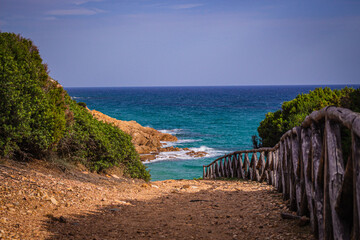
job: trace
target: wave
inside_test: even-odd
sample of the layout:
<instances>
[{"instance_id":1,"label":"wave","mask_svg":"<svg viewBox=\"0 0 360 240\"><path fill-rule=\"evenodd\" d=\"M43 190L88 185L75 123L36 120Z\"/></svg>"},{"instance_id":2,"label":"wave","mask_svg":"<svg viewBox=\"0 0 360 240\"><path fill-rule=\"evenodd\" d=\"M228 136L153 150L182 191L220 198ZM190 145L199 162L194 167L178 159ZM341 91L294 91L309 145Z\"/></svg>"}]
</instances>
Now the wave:
<instances>
[{"instance_id":1,"label":"wave","mask_svg":"<svg viewBox=\"0 0 360 240\"><path fill-rule=\"evenodd\" d=\"M186 143L199 142L203 140L200 139L179 139L179 140L175 142L161 141L161 142L163 145L163 147L169 147L178 145Z\"/></svg>"},{"instance_id":2,"label":"wave","mask_svg":"<svg viewBox=\"0 0 360 240\"><path fill-rule=\"evenodd\" d=\"M183 129L164 129L160 130L157 130L160 132L169 134L173 135L177 135L184 131Z\"/></svg>"},{"instance_id":3,"label":"wave","mask_svg":"<svg viewBox=\"0 0 360 240\"><path fill-rule=\"evenodd\" d=\"M208 158L220 156L225 154L229 152L212 148L205 146L200 146L202 147L194 148L189 148L189 150L184 150L167 152L163 152L159 153L156 157L156 159L150 161L146 161L143 163L151 163L160 161L171 160L188 160L193 159ZM206 156L202 157L194 157L187 154L188 153L192 151L199 152L206 152L207 154Z\"/></svg>"}]
</instances>

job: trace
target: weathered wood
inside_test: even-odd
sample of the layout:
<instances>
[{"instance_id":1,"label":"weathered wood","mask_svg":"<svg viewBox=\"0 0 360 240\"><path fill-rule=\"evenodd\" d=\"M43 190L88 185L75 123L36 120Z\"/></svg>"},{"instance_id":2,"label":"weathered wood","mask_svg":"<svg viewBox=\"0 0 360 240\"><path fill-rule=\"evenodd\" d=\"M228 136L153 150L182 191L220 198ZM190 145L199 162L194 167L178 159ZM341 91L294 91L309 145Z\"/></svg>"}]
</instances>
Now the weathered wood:
<instances>
[{"instance_id":1,"label":"weathered wood","mask_svg":"<svg viewBox=\"0 0 360 240\"><path fill-rule=\"evenodd\" d=\"M261 182L264 181L265 177L266 179L265 167L266 163L265 162L265 154L266 153L262 152L261 151L260 156L258 163L256 167L258 170L259 176L259 180L257 181Z\"/></svg>"},{"instance_id":2,"label":"weathered wood","mask_svg":"<svg viewBox=\"0 0 360 240\"><path fill-rule=\"evenodd\" d=\"M238 169L237 171L239 178L245 179L245 174L243 170L243 164L242 155L244 154L236 154L238 163Z\"/></svg>"},{"instance_id":3,"label":"weathered wood","mask_svg":"<svg viewBox=\"0 0 360 240\"><path fill-rule=\"evenodd\" d=\"M302 157L302 161L304 168L305 189L309 212L310 212L310 221L312 229L315 230L314 211L313 203L313 199L312 174L312 162L310 156L311 143L310 138L311 130L308 128L303 128L301 131L301 137Z\"/></svg>"},{"instance_id":4,"label":"weathered wood","mask_svg":"<svg viewBox=\"0 0 360 240\"><path fill-rule=\"evenodd\" d=\"M352 152L353 174L353 193L354 197L353 200L354 204L354 208L353 213L354 213L353 220L353 224L352 239L360 239L360 138L353 130L352 132ZM358 122L360 126L360 118Z\"/></svg>"},{"instance_id":5,"label":"weathered wood","mask_svg":"<svg viewBox=\"0 0 360 240\"><path fill-rule=\"evenodd\" d=\"M326 119L325 125L327 149L328 153L327 158L328 156L329 184L329 196L333 229L333 235L335 239L349 239L349 231L348 227L344 221L343 222L338 213L335 209L338 196L340 192L344 176L344 165L342 157L341 143L340 126L336 123Z\"/></svg>"},{"instance_id":6,"label":"weathered wood","mask_svg":"<svg viewBox=\"0 0 360 240\"><path fill-rule=\"evenodd\" d=\"M300 127L293 128L285 133L273 148L267 148L239 151L220 157L208 165L203 166L203 178L231 177L255 180L261 182L266 180L268 184L272 184L278 191L283 193L284 200L290 199L290 209L297 211L298 218L307 219L305 215L310 216L311 227L319 239L360 239L360 115L344 108L326 107L307 116ZM351 153L349 159L343 159L340 126L349 128L352 134ZM252 154L250 162L248 154ZM260 151L259 161L257 155Z\"/></svg>"},{"instance_id":7,"label":"weathered wood","mask_svg":"<svg viewBox=\"0 0 360 240\"><path fill-rule=\"evenodd\" d=\"M300 144L301 130L299 126L294 129L297 133L292 136L291 141L292 147L291 145L292 150L291 155L292 153L292 158L293 170L295 186L295 199L296 197L295 205L297 206L293 207L297 210L297 214L300 215L300 207L302 194L301 181L300 183L301 169L301 163L299 160L300 148Z\"/></svg>"},{"instance_id":8,"label":"weathered wood","mask_svg":"<svg viewBox=\"0 0 360 240\"><path fill-rule=\"evenodd\" d=\"M256 167L257 165L258 160L257 159L257 153L253 153L250 164L251 168L250 175L250 179L253 181L258 181L260 180L258 171Z\"/></svg>"},{"instance_id":9,"label":"weathered wood","mask_svg":"<svg viewBox=\"0 0 360 240\"><path fill-rule=\"evenodd\" d=\"M249 167L250 163L249 160L248 153L245 153L244 162L244 166L243 164L245 178L243 179L250 179Z\"/></svg>"},{"instance_id":10,"label":"weathered wood","mask_svg":"<svg viewBox=\"0 0 360 240\"><path fill-rule=\"evenodd\" d=\"M215 162L215 175L216 177L220 177L220 173L219 164L218 162Z\"/></svg>"},{"instance_id":11,"label":"weathered wood","mask_svg":"<svg viewBox=\"0 0 360 240\"><path fill-rule=\"evenodd\" d=\"M324 206L323 210L324 226L324 239L330 239L330 240L334 239L332 225L332 220L330 203L329 194L329 171L329 164L328 153L327 149L328 145L326 139L327 132L325 131L323 139L324 159L324 183L323 181L324 187L324 198L323 202Z\"/></svg>"},{"instance_id":12,"label":"weathered wood","mask_svg":"<svg viewBox=\"0 0 360 240\"><path fill-rule=\"evenodd\" d=\"M311 156L313 163L313 167L314 179L313 177L314 185L314 197L315 213L314 217L316 218L315 233L318 237L318 239L324 239L324 234L325 229L324 228L323 211L324 205L323 201L324 195L323 191L324 187L323 183L324 181L324 173L323 175L324 167L324 151L322 145L321 130L319 125L313 122L311 125L311 144L312 148L311 151Z\"/></svg>"}]
</instances>

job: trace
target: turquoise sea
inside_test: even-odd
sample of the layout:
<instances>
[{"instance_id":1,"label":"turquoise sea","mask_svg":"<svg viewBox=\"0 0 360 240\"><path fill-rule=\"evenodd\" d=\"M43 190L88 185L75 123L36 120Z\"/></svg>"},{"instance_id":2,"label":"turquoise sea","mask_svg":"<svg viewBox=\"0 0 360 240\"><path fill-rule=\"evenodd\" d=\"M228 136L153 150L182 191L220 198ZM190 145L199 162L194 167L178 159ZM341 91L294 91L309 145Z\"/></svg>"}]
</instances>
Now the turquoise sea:
<instances>
[{"instance_id":1,"label":"turquoise sea","mask_svg":"<svg viewBox=\"0 0 360 240\"><path fill-rule=\"evenodd\" d=\"M301 93L306 93L320 86L240 86L232 87L151 87L79 88L66 88L71 97L79 102L85 102L90 109L95 109L117 119L124 120L134 120L144 126L148 126L158 130L176 135L180 141L170 144L182 148L186 147L198 151L205 151L210 154L204 158L191 158L183 152L163 153L153 162L145 163L150 171L153 180L178 179L190 179L202 176L202 165L207 164L223 154L233 151L252 148L251 136L257 133L257 127L267 112L274 111L280 109L282 102L291 100ZM328 86L334 89L340 89L345 86Z\"/></svg>"}]
</instances>

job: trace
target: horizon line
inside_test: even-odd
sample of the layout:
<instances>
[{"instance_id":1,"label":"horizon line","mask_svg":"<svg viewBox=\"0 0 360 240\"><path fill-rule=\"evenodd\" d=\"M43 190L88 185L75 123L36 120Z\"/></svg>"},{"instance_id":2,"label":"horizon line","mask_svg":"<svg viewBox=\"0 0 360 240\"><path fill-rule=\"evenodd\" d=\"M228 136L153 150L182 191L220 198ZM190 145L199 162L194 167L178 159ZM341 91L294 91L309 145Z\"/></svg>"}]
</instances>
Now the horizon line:
<instances>
[{"instance_id":1,"label":"horizon line","mask_svg":"<svg viewBox=\"0 0 360 240\"><path fill-rule=\"evenodd\" d=\"M270 87L275 86L273 87L284 86L290 87L307 86L316 86L320 87L333 86L359 86L360 88L360 83L347 83L343 84L293 84L289 85L283 84L276 84L268 85L264 84L264 85L259 84L251 85L196 85L192 86L186 85L177 85L163 86L159 85L153 86L63 86L63 88L162 88L183 87L187 87L185 88L194 87Z\"/></svg>"}]
</instances>

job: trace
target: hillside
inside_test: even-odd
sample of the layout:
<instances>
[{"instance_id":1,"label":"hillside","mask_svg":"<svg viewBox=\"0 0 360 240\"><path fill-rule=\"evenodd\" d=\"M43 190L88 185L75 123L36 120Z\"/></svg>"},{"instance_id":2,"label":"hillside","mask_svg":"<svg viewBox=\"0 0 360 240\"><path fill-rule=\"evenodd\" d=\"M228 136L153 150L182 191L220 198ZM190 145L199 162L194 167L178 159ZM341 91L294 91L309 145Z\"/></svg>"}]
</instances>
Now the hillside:
<instances>
[{"instance_id":1,"label":"hillside","mask_svg":"<svg viewBox=\"0 0 360 240\"><path fill-rule=\"evenodd\" d=\"M0 33L0 100L0 157L22 161L27 161L37 159L43 159L47 161L61 163L64 167L68 164L83 166L92 171L100 172L114 166L121 168L126 176L150 180L150 174L141 162L129 135L110 124L97 120L82 106L77 104L57 82L51 79L48 73L47 65L43 63L37 48L31 41L13 33Z\"/></svg>"}]
</instances>

